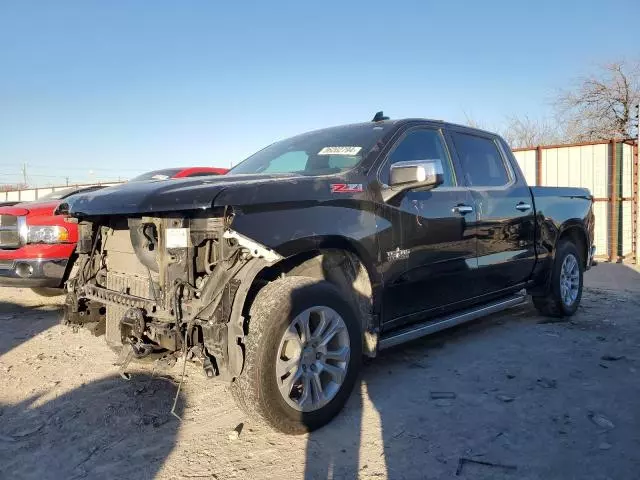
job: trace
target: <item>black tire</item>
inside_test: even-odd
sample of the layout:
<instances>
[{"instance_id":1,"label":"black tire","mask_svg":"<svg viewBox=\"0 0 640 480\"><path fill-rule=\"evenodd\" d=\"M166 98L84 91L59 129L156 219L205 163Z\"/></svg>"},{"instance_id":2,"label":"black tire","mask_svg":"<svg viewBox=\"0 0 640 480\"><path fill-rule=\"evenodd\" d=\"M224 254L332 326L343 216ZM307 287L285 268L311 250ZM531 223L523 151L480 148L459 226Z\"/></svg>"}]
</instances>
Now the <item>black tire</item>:
<instances>
[{"instance_id":1,"label":"black tire","mask_svg":"<svg viewBox=\"0 0 640 480\"><path fill-rule=\"evenodd\" d=\"M578 308L581 299L583 286L584 262L575 245L567 240L563 240L557 248L555 259L552 268L549 290L545 296L535 296L532 298L534 305L541 314L546 316L560 318L574 315ZM577 296L574 302L569 305L563 301L561 291L561 279L562 267L565 259L572 254L577 261L579 279Z\"/></svg>"},{"instance_id":2,"label":"black tire","mask_svg":"<svg viewBox=\"0 0 640 480\"><path fill-rule=\"evenodd\" d=\"M52 297L61 296L66 294L65 290L62 288L40 287L34 287L30 289L38 295L44 297Z\"/></svg>"},{"instance_id":3,"label":"black tire","mask_svg":"<svg viewBox=\"0 0 640 480\"><path fill-rule=\"evenodd\" d=\"M351 307L333 284L306 277L293 276L280 279L269 284L259 291L251 307L245 349L245 362L243 372L231 385L231 391L236 404L253 418L265 422L273 428L288 434L301 434L321 427L333 419L344 406L357 380L362 358L362 337L360 324ZM295 409L286 402L278 389L276 377L276 359L280 342L285 331L300 312L316 306L326 306L336 311L343 318L349 337L350 354L343 383L333 399L327 404L314 411L304 412Z\"/></svg>"}]
</instances>

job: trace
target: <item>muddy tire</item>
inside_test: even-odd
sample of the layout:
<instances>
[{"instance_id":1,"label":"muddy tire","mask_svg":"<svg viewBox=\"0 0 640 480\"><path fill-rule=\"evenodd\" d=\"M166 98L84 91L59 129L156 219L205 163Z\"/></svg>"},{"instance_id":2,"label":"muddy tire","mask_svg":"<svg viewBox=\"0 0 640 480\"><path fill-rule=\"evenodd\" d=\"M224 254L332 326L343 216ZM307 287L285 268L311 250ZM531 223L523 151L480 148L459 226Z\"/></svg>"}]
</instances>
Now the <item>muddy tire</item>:
<instances>
[{"instance_id":1,"label":"muddy tire","mask_svg":"<svg viewBox=\"0 0 640 480\"><path fill-rule=\"evenodd\" d=\"M562 241L557 250L551 273L551 282L548 293L544 296L533 296L533 304L542 315L559 318L573 315L577 311L582 295L584 266L579 253L575 245L569 241Z\"/></svg>"},{"instance_id":2,"label":"muddy tire","mask_svg":"<svg viewBox=\"0 0 640 480\"><path fill-rule=\"evenodd\" d=\"M334 285L307 277L292 276L280 279L265 286L257 295L251 307L245 349L245 365L242 373L230 386L235 403L250 416L266 423L275 429L288 434L300 434L317 429L332 420L344 406L356 382L362 358L362 341L360 324L351 307Z\"/></svg>"}]
</instances>

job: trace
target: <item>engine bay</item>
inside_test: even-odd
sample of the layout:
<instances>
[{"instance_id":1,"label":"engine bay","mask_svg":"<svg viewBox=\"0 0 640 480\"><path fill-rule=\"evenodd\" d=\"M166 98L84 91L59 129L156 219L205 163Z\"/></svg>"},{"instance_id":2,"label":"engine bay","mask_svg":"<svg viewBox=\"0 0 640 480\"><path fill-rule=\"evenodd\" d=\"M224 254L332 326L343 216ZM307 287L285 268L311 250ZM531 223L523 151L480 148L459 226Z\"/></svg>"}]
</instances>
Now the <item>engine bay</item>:
<instances>
[{"instance_id":1,"label":"engine bay","mask_svg":"<svg viewBox=\"0 0 640 480\"><path fill-rule=\"evenodd\" d=\"M243 273L251 271L257 262L262 267L281 259L278 254L230 229L233 215L222 210L218 216L196 217L162 216L146 217L104 217L79 222L78 258L68 282L65 315L65 323L91 327L96 335L104 334L108 345L120 354L117 364L125 369L131 359L153 358L173 361L180 353L202 365L208 377L231 381L242 369L244 325L236 304L236 322L231 321L236 293L242 282Z\"/></svg>"}]
</instances>

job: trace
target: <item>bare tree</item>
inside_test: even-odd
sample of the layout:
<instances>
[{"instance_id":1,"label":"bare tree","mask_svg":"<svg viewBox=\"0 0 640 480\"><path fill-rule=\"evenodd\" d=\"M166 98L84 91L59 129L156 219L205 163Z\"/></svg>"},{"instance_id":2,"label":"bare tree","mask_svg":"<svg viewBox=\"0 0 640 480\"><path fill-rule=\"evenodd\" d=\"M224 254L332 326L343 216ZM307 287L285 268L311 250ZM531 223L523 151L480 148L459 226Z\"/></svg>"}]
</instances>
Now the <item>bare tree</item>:
<instances>
[{"instance_id":1,"label":"bare tree","mask_svg":"<svg viewBox=\"0 0 640 480\"><path fill-rule=\"evenodd\" d=\"M490 131L496 131L496 129L490 126L485 122L479 120L470 114L465 111L464 113L465 119L465 125L474 128Z\"/></svg>"},{"instance_id":2,"label":"bare tree","mask_svg":"<svg viewBox=\"0 0 640 480\"><path fill-rule=\"evenodd\" d=\"M501 128L489 127L483 122L476 119L465 113L466 124L471 127L493 131L501 135L512 148L528 147L540 145L559 143L564 140L564 131L559 125L549 120L540 120L532 119L526 115L522 117L513 115L506 118L504 123Z\"/></svg>"},{"instance_id":3,"label":"bare tree","mask_svg":"<svg viewBox=\"0 0 640 480\"><path fill-rule=\"evenodd\" d=\"M521 117L513 116L507 117L506 124L501 130L502 136L512 148L527 147L560 143L565 139L565 133L559 124L548 120L536 120L526 116Z\"/></svg>"},{"instance_id":4,"label":"bare tree","mask_svg":"<svg viewBox=\"0 0 640 480\"><path fill-rule=\"evenodd\" d=\"M583 78L575 90L561 91L555 103L561 121L566 125L566 132L569 140L578 141L590 141L615 138L619 139L633 137L636 131L635 109L640 101L640 63L621 61L601 66L596 74Z\"/></svg>"}]
</instances>

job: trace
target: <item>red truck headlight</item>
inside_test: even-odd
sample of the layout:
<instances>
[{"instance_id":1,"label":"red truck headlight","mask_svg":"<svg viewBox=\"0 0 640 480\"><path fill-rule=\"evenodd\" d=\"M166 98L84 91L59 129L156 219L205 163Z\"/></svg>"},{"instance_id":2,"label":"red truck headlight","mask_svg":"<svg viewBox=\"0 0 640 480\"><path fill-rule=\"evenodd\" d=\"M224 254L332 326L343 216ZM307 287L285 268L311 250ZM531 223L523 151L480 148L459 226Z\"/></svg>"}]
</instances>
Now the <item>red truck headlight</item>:
<instances>
[{"instance_id":1,"label":"red truck headlight","mask_svg":"<svg viewBox=\"0 0 640 480\"><path fill-rule=\"evenodd\" d=\"M67 229L61 226L28 226L27 243L44 243L49 244L65 242L69 239L69 234Z\"/></svg>"}]
</instances>

